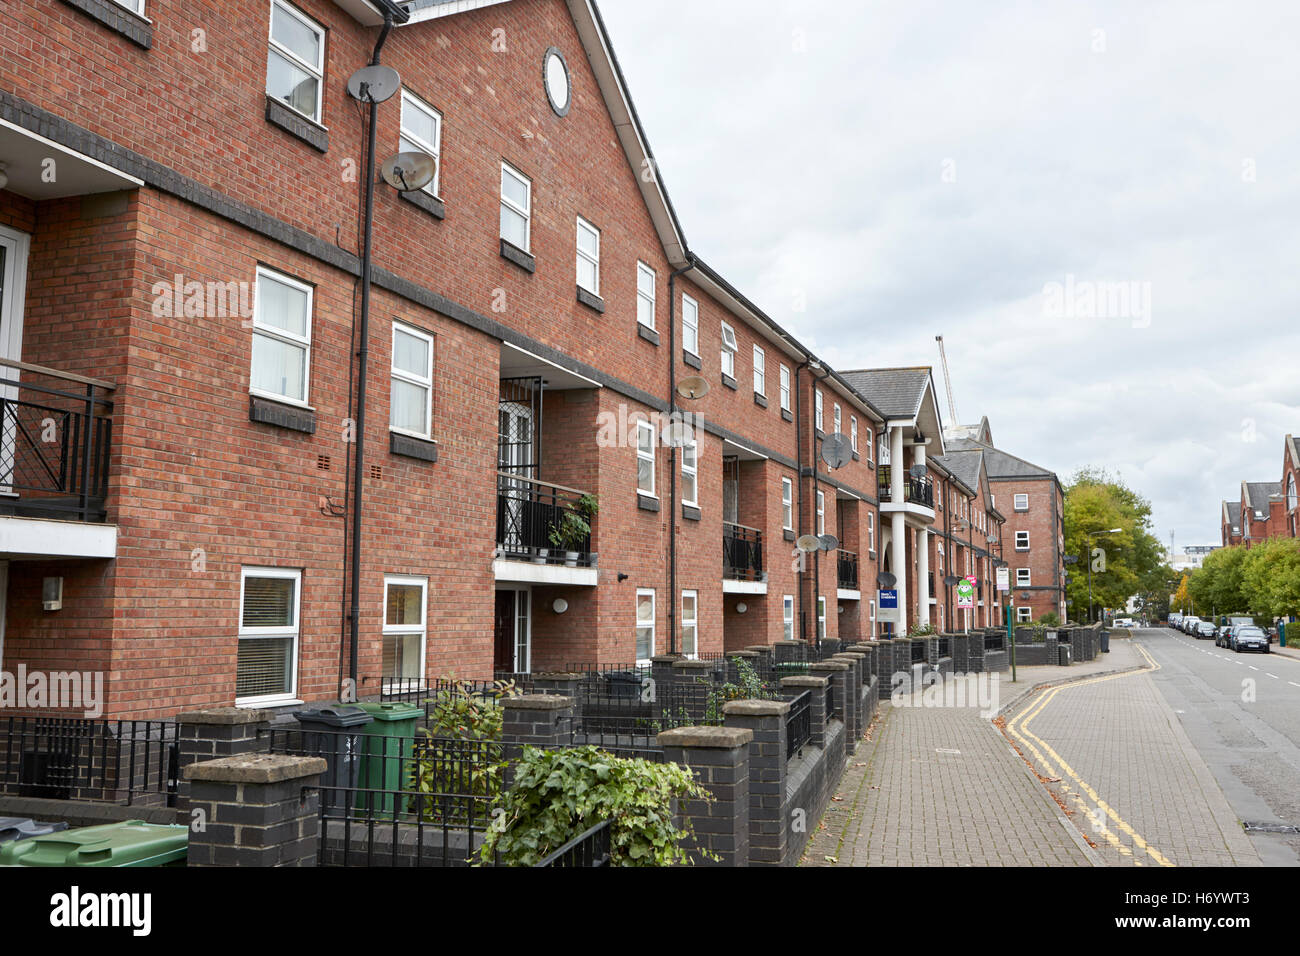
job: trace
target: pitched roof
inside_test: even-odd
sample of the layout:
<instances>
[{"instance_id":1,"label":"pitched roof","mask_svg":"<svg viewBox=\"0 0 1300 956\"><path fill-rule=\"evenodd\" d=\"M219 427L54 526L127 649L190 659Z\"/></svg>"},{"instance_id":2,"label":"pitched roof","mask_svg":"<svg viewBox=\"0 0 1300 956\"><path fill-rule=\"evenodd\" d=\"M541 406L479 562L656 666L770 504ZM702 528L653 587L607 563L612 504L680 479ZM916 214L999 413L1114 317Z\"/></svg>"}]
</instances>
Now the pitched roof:
<instances>
[{"instance_id":1,"label":"pitched roof","mask_svg":"<svg viewBox=\"0 0 1300 956\"><path fill-rule=\"evenodd\" d=\"M980 476L984 451L978 450L951 452L935 459L959 481L972 491L978 494L980 487Z\"/></svg>"},{"instance_id":2,"label":"pitched roof","mask_svg":"<svg viewBox=\"0 0 1300 956\"><path fill-rule=\"evenodd\" d=\"M1280 498L1282 494L1282 486L1280 482L1243 482L1246 503L1258 515L1267 516L1270 510L1271 498L1276 497Z\"/></svg>"},{"instance_id":3,"label":"pitched roof","mask_svg":"<svg viewBox=\"0 0 1300 956\"><path fill-rule=\"evenodd\" d=\"M928 366L912 368L855 370L840 373L845 380L888 418L914 418L920 411L925 394L930 382L931 370Z\"/></svg>"},{"instance_id":4,"label":"pitched roof","mask_svg":"<svg viewBox=\"0 0 1300 956\"><path fill-rule=\"evenodd\" d=\"M1241 502L1225 501L1224 504L1228 521L1234 530L1240 528L1241 522Z\"/></svg>"},{"instance_id":5,"label":"pitched roof","mask_svg":"<svg viewBox=\"0 0 1300 956\"><path fill-rule=\"evenodd\" d=\"M1285 439L1287 451L1289 452L1293 461L1300 468L1300 448L1294 436L1288 434Z\"/></svg>"}]
</instances>

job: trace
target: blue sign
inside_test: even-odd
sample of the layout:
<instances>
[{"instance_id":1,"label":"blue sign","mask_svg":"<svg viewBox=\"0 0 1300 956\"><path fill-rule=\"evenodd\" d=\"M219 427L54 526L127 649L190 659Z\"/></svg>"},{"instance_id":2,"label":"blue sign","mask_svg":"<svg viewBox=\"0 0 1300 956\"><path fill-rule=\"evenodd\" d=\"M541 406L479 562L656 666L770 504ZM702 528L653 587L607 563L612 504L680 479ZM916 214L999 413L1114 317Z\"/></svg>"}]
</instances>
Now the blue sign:
<instances>
[{"instance_id":1,"label":"blue sign","mask_svg":"<svg viewBox=\"0 0 1300 956\"><path fill-rule=\"evenodd\" d=\"M879 601L878 605L880 609L898 609L898 589L891 589L889 590L879 590Z\"/></svg>"}]
</instances>

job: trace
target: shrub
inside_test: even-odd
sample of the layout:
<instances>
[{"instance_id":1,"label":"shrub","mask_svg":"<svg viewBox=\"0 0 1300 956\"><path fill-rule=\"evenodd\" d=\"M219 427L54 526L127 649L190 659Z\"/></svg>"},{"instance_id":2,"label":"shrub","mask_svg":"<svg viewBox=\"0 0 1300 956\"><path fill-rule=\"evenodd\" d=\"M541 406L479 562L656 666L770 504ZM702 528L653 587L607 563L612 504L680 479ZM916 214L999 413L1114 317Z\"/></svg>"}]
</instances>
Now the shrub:
<instances>
[{"instance_id":1,"label":"shrub","mask_svg":"<svg viewBox=\"0 0 1300 956\"><path fill-rule=\"evenodd\" d=\"M513 784L498 800L493 812L494 821L480 850L480 862L491 862L494 852L504 865L533 866L593 825L609 819L612 866L666 866L691 862L680 841L694 836L690 827L678 828L673 821L673 800L692 799L712 800L711 795L695 781L690 769L674 764L657 764L646 760L617 758L591 746L549 751L526 746L516 766Z\"/></svg>"}]
</instances>

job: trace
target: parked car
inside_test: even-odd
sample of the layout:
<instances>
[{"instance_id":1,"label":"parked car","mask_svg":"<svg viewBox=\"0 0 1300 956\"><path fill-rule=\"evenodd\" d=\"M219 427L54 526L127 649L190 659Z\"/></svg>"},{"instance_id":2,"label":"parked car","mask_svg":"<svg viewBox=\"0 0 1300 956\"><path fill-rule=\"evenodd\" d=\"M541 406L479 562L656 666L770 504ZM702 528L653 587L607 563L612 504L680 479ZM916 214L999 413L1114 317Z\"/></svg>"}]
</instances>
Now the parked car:
<instances>
[{"instance_id":1,"label":"parked car","mask_svg":"<svg viewBox=\"0 0 1300 956\"><path fill-rule=\"evenodd\" d=\"M1216 633L1215 643L1217 647L1228 647L1232 632L1235 626L1231 624L1227 624L1220 627Z\"/></svg>"},{"instance_id":2,"label":"parked car","mask_svg":"<svg viewBox=\"0 0 1300 956\"><path fill-rule=\"evenodd\" d=\"M1132 629L1136 626L1131 618L1116 618L1114 621L1112 626L1116 628Z\"/></svg>"},{"instance_id":3,"label":"parked car","mask_svg":"<svg viewBox=\"0 0 1300 956\"><path fill-rule=\"evenodd\" d=\"M1239 653L1245 650L1256 650L1265 653L1270 653L1268 634L1262 629L1256 625L1236 627L1231 638L1231 646L1233 651Z\"/></svg>"},{"instance_id":4,"label":"parked car","mask_svg":"<svg viewBox=\"0 0 1300 956\"><path fill-rule=\"evenodd\" d=\"M1179 628L1186 634L1192 634L1195 628L1200 622L1200 618L1192 615L1184 616Z\"/></svg>"},{"instance_id":5,"label":"parked car","mask_svg":"<svg viewBox=\"0 0 1300 956\"><path fill-rule=\"evenodd\" d=\"M1167 623L1169 627L1176 628L1180 625L1182 617L1181 613L1171 612L1167 618Z\"/></svg>"},{"instance_id":6,"label":"parked car","mask_svg":"<svg viewBox=\"0 0 1300 956\"><path fill-rule=\"evenodd\" d=\"M1194 636L1198 639L1213 639L1218 629L1212 622L1204 621L1198 624Z\"/></svg>"}]
</instances>

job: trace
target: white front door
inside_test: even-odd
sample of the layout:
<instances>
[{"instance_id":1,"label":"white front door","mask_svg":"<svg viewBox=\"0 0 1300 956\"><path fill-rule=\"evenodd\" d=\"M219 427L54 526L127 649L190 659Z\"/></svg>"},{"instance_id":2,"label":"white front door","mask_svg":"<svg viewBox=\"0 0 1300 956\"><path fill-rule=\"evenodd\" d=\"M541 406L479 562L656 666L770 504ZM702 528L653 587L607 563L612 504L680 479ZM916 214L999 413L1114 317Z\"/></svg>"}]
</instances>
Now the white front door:
<instances>
[{"instance_id":1,"label":"white front door","mask_svg":"<svg viewBox=\"0 0 1300 956\"><path fill-rule=\"evenodd\" d=\"M30 235L0 226L0 359L20 361L28 253L30 246ZM0 494L12 494L12 481L17 433L15 410L8 404L18 398L18 389L7 382L17 380L15 371L0 366L0 375L6 382L0 386L0 400L4 401L0 409Z\"/></svg>"}]
</instances>

